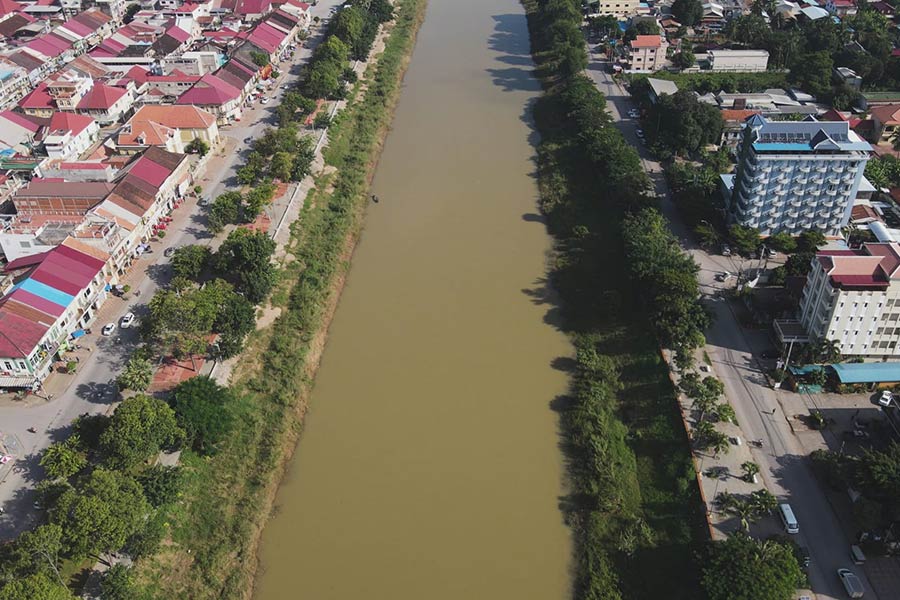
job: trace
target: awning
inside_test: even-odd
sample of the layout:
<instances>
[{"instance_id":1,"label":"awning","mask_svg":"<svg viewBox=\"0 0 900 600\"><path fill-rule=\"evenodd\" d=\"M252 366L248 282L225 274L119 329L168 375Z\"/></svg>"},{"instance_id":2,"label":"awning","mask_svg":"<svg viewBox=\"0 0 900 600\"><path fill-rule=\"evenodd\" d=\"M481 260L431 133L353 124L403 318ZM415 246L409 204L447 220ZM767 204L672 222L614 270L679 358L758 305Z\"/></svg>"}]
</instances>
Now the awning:
<instances>
[{"instance_id":1,"label":"awning","mask_svg":"<svg viewBox=\"0 0 900 600\"><path fill-rule=\"evenodd\" d=\"M30 377L0 377L0 388L32 388L35 381L34 377L28 376Z\"/></svg>"},{"instance_id":2,"label":"awning","mask_svg":"<svg viewBox=\"0 0 900 600\"><path fill-rule=\"evenodd\" d=\"M74 331L71 335L72 339L76 339L86 335L86 333L83 329L79 329Z\"/></svg>"}]
</instances>

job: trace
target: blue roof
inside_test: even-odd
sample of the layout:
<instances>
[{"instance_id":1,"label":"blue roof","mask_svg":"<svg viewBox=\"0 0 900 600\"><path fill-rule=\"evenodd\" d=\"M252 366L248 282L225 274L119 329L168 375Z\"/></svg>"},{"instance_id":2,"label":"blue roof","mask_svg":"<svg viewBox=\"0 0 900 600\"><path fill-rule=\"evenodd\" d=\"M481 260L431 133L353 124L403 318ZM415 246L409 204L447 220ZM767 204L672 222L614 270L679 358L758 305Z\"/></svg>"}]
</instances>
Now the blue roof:
<instances>
[{"instance_id":1,"label":"blue roof","mask_svg":"<svg viewBox=\"0 0 900 600\"><path fill-rule=\"evenodd\" d=\"M843 363L831 365L842 383L869 383L896 382L900 381L900 362L879 362L875 363Z\"/></svg>"},{"instance_id":2,"label":"blue roof","mask_svg":"<svg viewBox=\"0 0 900 600\"><path fill-rule=\"evenodd\" d=\"M810 151L812 147L807 143L754 143L752 147L756 150L765 151Z\"/></svg>"},{"instance_id":3,"label":"blue roof","mask_svg":"<svg viewBox=\"0 0 900 600\"><path fill-rule=\"evenodd\" d=\"M30 278L20 282L16 287L38 296L60 306L67 307L75 297L71 295L56 289L50 286Z\"/></svg>"}]
</instances>

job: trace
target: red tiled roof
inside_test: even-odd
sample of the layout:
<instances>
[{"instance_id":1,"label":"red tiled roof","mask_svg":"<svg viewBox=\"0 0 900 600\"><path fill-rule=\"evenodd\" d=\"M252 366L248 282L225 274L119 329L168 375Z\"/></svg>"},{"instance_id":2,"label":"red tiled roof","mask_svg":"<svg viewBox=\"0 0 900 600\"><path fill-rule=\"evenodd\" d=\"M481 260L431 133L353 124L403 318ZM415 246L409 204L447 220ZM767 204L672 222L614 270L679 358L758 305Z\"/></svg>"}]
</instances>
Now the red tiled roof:
<instances>
[{"instance_id":1,"label":"red tiled roof","mask_svg":"<svg viewBox=\"0 0 900 600\"><path fill-rule=\"evenodd\" d=\"M225 104L240 97L241 91L217 77L211 74L206 74L193 87L185 92L176 102L176 104L193 104L203 106L220 105Z\"/></svg>"},{"instance_id":2,"label":"red tiled roof","mask_svg":"<svg viewBox=\"0 0 900 600\"><path fill-rule=\"evenodd\" d=\"M889 104L872 108L871 115L879 121L885 124L895 123L900 121L900 104Z\"/></svg>"},{"instance_id":3,"label":"red tiled roof","mask_svg":"<svg viewBox=\"0 0 900 600\"><path fill-rule=\"evenodd\" d=\"M40 109L41 108L55 108L55 103L48 91L48 85L44 82L40 82L32 92L27 95L19 102L19 106L26 108Z\"/></svg>"},{"instance_id":4,"label":"red tiled roof","mask_svg":"<svg viewBox=\"0 0 900 600\"><path fill-rule=\"evenodd\" d=\"M25 358L35 348L49 328L49 325L43 325L26 318L19 316L8 311L0 307L0 355L6 358Z\"/></svg>"},{"instance_id":5,"label":"red tiled roof","mask_svg":"<svg viewBox=\"0 0 900 600\"><path fill-rule=\"evenodd\" d=\"M254 14L263 14L269 12L271 5L271 0L238 0L237 5L234 10L234 14L242 16Z\"/></svg>"},{"instance_id":6,"label":"red tiled roof","mask_svg":"<svg viewBox=\"0 0 900 600\"><path fill-rule=\"evenodd\" d=\"M191 37L189 33L178 27L170 27L165 33L179 42L183 43L191 39Z\"/></svg>"},{"instance_id":7,"label":"red tiled roof","mask_svg":"<svg viewBox=\"0 0 900 600\"><path fill-rule=\"evenodd\" d=\"M661 39L659 35L638 35L630 44L632 48L657 48L661 46Z\"/></svg>"},{"instance_id":8,"label":"red tiled roof","mask_svg":"<svg viewBox=\"0 0 900 600\"><path fill-rule=\"evenodd\" d=\"M109 86L101 83L96 83L81 100L78 105L79 110L80 109L109 110L117 101L127 94L127 91L121 88Z\"/></svg>"},{"instance_id":9,"label":"red tiled roof","mask_svg":"<svg viewBox=\"0 0 900 600\"><path fill-rule=\"evenodd\" d=\"M23 115L12 111L2 111L0 115L10 121L36 134L40 127L38 124L30 120Z\"/></svg>"},{"instance_id":10,"label":"red tiled roof","mask_svg":"<svg viewBox=\"0 0 900 600\"><path fill-rule=\"evenodd\" d=\"M743 122L750 117L754 115L761 114L761 110L749 109L724 109L720 111L723 121L734 121Z\"/></svg>"},{"instance_id":11,"label":"red tiled roof","mask_svg":"<svg viewBox=\"0 0 900 600\"><path fill-rule=\"evenodd\" d=\"M24 7L23 5L13 0L0 0L0 16L21 11Z\"/></svg>"},{"instance_id":12,"label":"red tiled roof","mask_svg":"<svg viewBox=\"0 0 900 600\"><path fill-rule=\"evenodd\" d=\"M71 131L73 135L78 135L92 124L95 121L89 116L66 112L56 112L51 116L49 128L52 131Z\"/></svg>"}]
</instances>

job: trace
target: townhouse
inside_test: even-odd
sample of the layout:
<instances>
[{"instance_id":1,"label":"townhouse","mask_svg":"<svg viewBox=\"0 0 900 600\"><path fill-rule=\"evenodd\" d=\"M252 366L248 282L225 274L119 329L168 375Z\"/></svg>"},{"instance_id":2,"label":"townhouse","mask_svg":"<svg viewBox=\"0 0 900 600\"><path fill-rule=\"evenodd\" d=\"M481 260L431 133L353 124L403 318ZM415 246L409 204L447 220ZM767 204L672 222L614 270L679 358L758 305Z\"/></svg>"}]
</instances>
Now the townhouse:
<instances>
[{"instance_id":1,"label":"townhouse","mask_svg":"<svg viewBox=\"0 0 900 600\"><path fill-rule=\"evenodd\" d=\"M184 147L195 139L199 139L213 147L220 139L215 115L194 105L166 105L164 106L142 106L119 132L115 141L116 148L123 154L132 154L142 151L151 146L158 146L175 153L185 153Z\"/></svg>"}]
</instances>

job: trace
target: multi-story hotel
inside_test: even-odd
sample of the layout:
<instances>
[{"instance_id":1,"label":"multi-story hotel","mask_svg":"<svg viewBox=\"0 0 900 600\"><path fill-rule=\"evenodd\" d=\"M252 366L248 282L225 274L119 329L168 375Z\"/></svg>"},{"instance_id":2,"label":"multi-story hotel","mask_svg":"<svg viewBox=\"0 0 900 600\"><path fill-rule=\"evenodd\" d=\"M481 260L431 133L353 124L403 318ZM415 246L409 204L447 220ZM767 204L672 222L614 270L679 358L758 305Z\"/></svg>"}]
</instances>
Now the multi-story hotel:
<instances>
[{"instance_id":1,"label":"multi-story hotel","mask_svg":"<svg viewBox=\"0 0 900 600\"><path fill-rule=\"evenodd\" d=\"M838 342L842 355L878 358L900 356L900 247L897 243L868 243L859 250L820 251L813 259L800 304L800 321L811 340L829 340Z\"/></svg>"},{"instance_id":2,"label":"multi-story hotel","mask_svg":"<svg viewBox=\"0 0 900 600\"><path fill-rule=\"evenodd\" d=\"M861 182L871 146L850 129L848 122L820 122L813 119L800 122L768 122L763 116L755 115L746 122L738 149L738 165L734 176L727 175L722 177L724 199L729 222L757 228L763 236L781 232L796 235L808 230L817 230L827 235L835 235L848 223L853 203Z\"/></svg>"}]
</instances>

